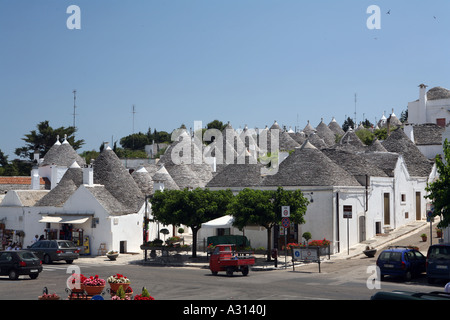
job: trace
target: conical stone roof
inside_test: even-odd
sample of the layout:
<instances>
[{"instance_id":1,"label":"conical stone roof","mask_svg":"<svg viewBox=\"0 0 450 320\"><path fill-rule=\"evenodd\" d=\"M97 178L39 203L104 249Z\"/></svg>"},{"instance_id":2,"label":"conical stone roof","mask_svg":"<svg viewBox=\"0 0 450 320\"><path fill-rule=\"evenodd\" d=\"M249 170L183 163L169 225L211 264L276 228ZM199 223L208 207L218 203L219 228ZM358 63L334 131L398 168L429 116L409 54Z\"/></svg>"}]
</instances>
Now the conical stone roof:
<instances>
[{"instance_id":1,"label":"conical stone roof","mask_svg":"<svg viewBox=\"0 0 450 320\"><path fill-rule=\"evenodd\" d=\"M409 172L411 176L418 177L428 177L431 172L432 167L432 163L427 159L417 147L408 137L401 128L399 128L391 133L389 137L385 140L384 140L382 144L385 149L390 152L394 152L398 153L402 155L404 159Z\"/></svg>"},{"instance_id":2,"label":"conical stone roof","mask_svg":"<svg viewBox=\"0 0 450 320\"><path fill-rule=\"evenodd\" d=\"M111 194L114 197L132 212L137 212L142 207L145 198L134 179L111 148L109 146L103 150L95 161L94 166L94 183L104 185L105 187Z\"/></svg>"},{"instance_id":3,"label":"conical stone roof","mask_svg":"<svg viewBox=\"0 0 450 320\"><path fill-rule=\"evenodd\" d=\"M345 133L344 131L341 127L336 121L334 117L333 117L331 122L328 125L329 129L334 133L340 136L344 135Z\"/></svg>"},{"instance_id":4,"label":"conical stone roof","mask_svg":"<svg viewBox=\"0 0 450 320\"><path fill-rule=\"evenodd\" d=\"M263 184L266 186L361 186L353 176L330 159L323 153L315 147L307 140L302 147L298 148L281 163L276 174L265 176Z\"/></svg>"},{"instance_id":5,"label":"conical stone roof","mask_svg":"<svg viewBox=\"0 0 450 320\"><path fill-rule=\"evenodd\" d=\"M164 183L164 189L171 190L177 190L181 189L179 187L170 175L166 168L163 165L152 177L153 183L162 182Z\"/></svg>"},{"instance_id":6,"label":"conical stone roof","mask_svg":"<svg viewBox=\"0 0 450 320\"><path fill-rule=\"evenodd\" d=\"M141 167L134 171L133 170L132 176L141 191L144 195L149 195L153 193L153 181L150 174L145 167L141 166Z\"/></svg>"},{"instance_id":7,"label":"conical stone roof","mask_svg":"<svg viewBox=\"0 0 450 320\"><path fill-rule=\"evenodd\" d=\"M323 122L323 118L316 128L316 133L323 139L327 146L333 146L336 142L335 133Z\"/></svg>"}]
</instances>

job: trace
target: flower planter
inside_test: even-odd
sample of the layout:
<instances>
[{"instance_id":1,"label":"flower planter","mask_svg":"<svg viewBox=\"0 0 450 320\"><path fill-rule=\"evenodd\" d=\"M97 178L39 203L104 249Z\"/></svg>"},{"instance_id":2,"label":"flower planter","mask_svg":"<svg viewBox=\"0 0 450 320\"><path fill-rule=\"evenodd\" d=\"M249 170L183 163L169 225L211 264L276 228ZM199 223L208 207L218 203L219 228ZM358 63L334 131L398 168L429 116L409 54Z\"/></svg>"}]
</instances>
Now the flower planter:
<instances>
[{"instance_id":1,"label":"flower planter","mask_svg":"<svg viewBox=\"0 0 450 320\"><path fill-rule=\"evenodd\" d=\"M122 286L125 292L130 285L130 283L109 283L111 291L116 292L117 292L120 286Z\"/></svg>"},{"instance_id":2,"label":"flower planter","mask_svg":"<svg viewBox=\"0 0 450 320\"><path fill-rule=\"evenodd\" d=\"M119 255L119 253L115 253L117 254L107 254L107 256L111 261L115 261Z\"/></svg>"},{"instance_id":3,"label":"flower planter","mask_svg":"<svg viewBox=\"0 0 450 320\"><path fill-rule=\"evenodd\" d=\"M93 286L85 285L84 288L86 293L90 296L97 295L102 293L105 287L106 286Z\"/></svg>"},{"instance_id":4,"label":"flower planter","mask_svg":"<svg viewBox=\"0 0 450 320\"><path fill-rule=\"evenodd\" d=\"M370 258L374 257L377 251L377 249L367 249L369 250L364 250L363 252L366 256Z\"/></svg>"}]
</instances>

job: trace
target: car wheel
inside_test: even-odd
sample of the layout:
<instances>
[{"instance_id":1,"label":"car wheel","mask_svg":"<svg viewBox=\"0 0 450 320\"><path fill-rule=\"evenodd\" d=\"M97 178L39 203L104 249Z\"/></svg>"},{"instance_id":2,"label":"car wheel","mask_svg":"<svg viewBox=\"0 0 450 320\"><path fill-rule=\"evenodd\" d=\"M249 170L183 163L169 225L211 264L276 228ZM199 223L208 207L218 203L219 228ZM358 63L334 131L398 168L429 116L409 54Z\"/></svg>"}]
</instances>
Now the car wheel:
<instances>
[{"instance_id":1,"label":"car wheel","mask_svg":"<svg viewBox=\"0 0 450 320\"><path fill-rule=\"evenodd\" d=\"M17 280L19 276L19 275L16 270L12 269L11 269L9 273L9 279L12 280Z\"/></svg>"},{"instance_id":2,"label":"car wheel","mask_svg":"<svg viewBox=\"0 0 450 320\"><path fill-rule=\"evenodd\" d=\"M46 264L51 264L52 262L52 261L49 255L45 255L44 257L44 261L42 261Z\"/></svg>"},{"instance_id":3,"label":"car wheel","mask_svg":"<svg viewBox=\"0 0 450 320\"><path fill-rule=\"evenodd\" d=\"M38 274L31 274L28 276L32 279L36 279L38 276Z\"/></svg>"},{"instance_id":4,"label":"car wheel","mask_svg":"<svg viewBox=\"0 0 450 320\"><path fill-rule=\"evenodd\" d=\"M410 271L407 271L404 277L405 281L411 281L412 277L412 275Z\"/></svg>"},{"instance_id":5,"label":"car wheel","mask_svg":"<svg viewBox=\"0 0 450 320\"><path fill-rule=\"evenodd\" d=\"M73 262L73 260L66 260L67 265L68 264L72 264Z\"/></svg>"},{"instance_id":6,"label":"car wheel","mask_svg":"<svg viewBox=\"0 0 450 320\"><path fill-rule=\"evenodd\" d=\"M244 276L247 276L249 272L249 268L250 267L246 266L244 268L243 266L242 273Z\"/></svg>"}]
</instances>

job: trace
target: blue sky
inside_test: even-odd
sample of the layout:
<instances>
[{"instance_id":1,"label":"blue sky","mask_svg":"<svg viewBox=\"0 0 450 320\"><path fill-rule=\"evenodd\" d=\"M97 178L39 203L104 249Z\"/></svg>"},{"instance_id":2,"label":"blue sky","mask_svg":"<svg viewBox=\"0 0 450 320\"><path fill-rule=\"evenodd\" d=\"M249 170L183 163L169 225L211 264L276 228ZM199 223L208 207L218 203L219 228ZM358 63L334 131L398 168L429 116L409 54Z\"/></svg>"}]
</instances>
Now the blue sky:
<instances>
[{"instance_id":1,"label":"blue sky","mask_svg":"<svg viewBox=\"0 0 450 320\"><path fill-rule=\"evenodd\" d=\"M235 129L247 125L251 128L270 126L276 119L280 125L304 128L308 120L316 127L322 119L328 124L334 115L341 125L346 115L354 118L355 106L353 95L357 94L356 117L359 122L364 116L373 122L392 110L399 116L409 102L418 98L418 85L450 87L449 45L450 1L419 1L415 0L379 1L345 0L341 1L265 0L88 0L48 0L42 1L0 0L0 149L13 160L15 148L25 145L21 138L35 128L38 122L49 120L52 127L73 125L73 89L77 90L76 125L78 129L77 137L87 142L80 151L98 149L103 141L118 140L134 131L146 132L150 128L169 132L183 124L192 128L196 119L206 124L215 119L231 123ZM81 30L69 30L65 24L71 14L65 13L69 5L77 5L81 10ZM371 15L365 11L372 4L381 8L381 29L369 30L365 23ZM132 105L136 111L133 122Z\"/></svg>"}]
</instances>

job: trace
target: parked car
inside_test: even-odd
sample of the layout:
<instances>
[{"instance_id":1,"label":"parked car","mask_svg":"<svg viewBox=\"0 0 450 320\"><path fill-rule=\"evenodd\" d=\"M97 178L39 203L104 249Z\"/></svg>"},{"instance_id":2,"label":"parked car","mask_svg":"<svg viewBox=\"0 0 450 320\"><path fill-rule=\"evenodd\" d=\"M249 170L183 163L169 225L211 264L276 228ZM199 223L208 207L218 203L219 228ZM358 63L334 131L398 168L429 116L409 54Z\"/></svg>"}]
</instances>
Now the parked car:
<instances>
[{"instance_id":1,"label":"parked car","mask_svg":"<svg viewBox=\"0 0 450 320\"><path fill-rule=\"evenodd\" d=\"M398 290L390 292L380 291L374 294L371 298L371 300L450 300L450 294L443 292L436 292L438 291L426 293L421 292L396 291Z\"/></svg>"},{"instance_id":2,"label":"parked car","mask_svg":"<svg viewBox=\"0 0 450 320\"><path fill-rule=\"evenodd\" d=\"M54 261L58 261L65 260L67 264L71 264L74 260L79 258L79 254L80 250L75 245L72 241L64 240L40 240L31 245L26 248L36 254L38 257L42 259L45 264L49 264Z\"/></svg>"},{"instance_id":3,"label":"parked car","mask_svg":"<svg viewBox=\"0 0 450 320\"><path fill-rule=\"evenodd\" d=\"M450 244L436 244L430 246L427 253L426 270L427 275L427 279L429 283L433 283L437 280L450 280Z\"/></svg>"},{"instance_id":4,"label":"parked car","mask_svg":"<svg viewBox=\"0 0 450 320\"><path fill-rule=\"evenodd\" d=\"M380 269L382 280L385 275L403 277L406 281L410 281L413 276L416 276L426 271L426 257L422 253L415 249L408 247L390 247L379 254L377 261L377 265Z\"/></svg>"},{"instance_id":5,"label":"parked car","mask_svg":"<svg viewBox=\"0 0 450 320\"><path fill-rule=\"evenodd\" d=\"M43 270L42 261L33 253L28 251L22 250L12 250L8 251L0 251L0 275L4 276L8 276L12 280L16 280L21 275L29 275L31 279L36 279L41 271Z\"/></svg>"}]
</instances>

